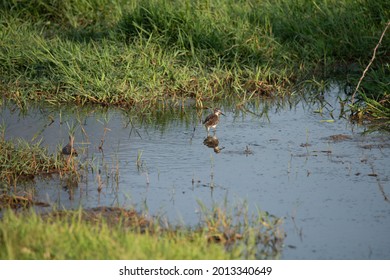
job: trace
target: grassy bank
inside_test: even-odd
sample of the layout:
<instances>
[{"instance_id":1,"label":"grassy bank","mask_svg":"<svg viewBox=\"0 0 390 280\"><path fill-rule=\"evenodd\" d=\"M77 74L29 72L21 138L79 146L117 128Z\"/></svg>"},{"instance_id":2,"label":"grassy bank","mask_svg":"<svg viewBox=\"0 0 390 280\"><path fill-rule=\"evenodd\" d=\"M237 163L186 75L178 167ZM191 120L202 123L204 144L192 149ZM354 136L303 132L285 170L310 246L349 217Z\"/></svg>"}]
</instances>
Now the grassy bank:
<instances>
[{"instance_id":1,"label":"grassy bank","mask_svg":"<svg viewBox=\"0 0 390 280\"><path fill-rule=\"evenodd\" d=\"M340 75L347 82L354 86L371 57L374 48L389 18L390 6L386 0L333 1L231 1L227 0L207 1L156 1L93 0L73 1L16 0L0 2L0 11L0 88L2 95L24 105L31 101L43 100L51 104L71 103L76 104L92 103L121 106L138 106L142 109L149 109L163 101L170 100L195 99L198 105L230 98L245 100L262 95L281 96L289 93L297 86ZM361 89L369 98L378 100L388 98L389 54L390 36L386 35Z\"/></svg>"},{"instance_id":2,"label":"grassy bank","mask_svg":"<svg viewBox=\"0 0 390 280\"><path fill-rule=\"evenodd\" d=\"M0 221L0 259L192 259L237 259L278 258L284 236L279 231L279 220L268 216L264 213L258 217L256 223L243 222L234 224L234 218L225 214L220 208L216 208L211 212L220 214L210 217L205 216L202 226L194 230L183 228L169 228L160 226L158 221L146 220L143 216L132 211L116 208L104 208L92 211L58 212L42 216L32 213L28 215L16 215L8 210Z\"/></svg>"}]
</instances>

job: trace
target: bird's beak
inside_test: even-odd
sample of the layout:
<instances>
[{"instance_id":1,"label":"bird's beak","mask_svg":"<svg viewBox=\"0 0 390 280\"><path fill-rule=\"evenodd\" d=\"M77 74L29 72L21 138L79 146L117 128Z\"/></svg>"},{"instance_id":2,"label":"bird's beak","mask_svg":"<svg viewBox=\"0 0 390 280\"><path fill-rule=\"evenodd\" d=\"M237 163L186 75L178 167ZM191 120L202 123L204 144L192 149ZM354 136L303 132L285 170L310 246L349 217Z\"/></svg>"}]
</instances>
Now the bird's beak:
<instances>
[{"instance_id":1,"label":"bird's beak","mask_svg":"<svg viewBox=\"0 0 390 280\"><path fill-rule=\"evenodd\" d=\"M221 115L226 116L225 114L221 112Z\"/></svg>"}]
</instances>

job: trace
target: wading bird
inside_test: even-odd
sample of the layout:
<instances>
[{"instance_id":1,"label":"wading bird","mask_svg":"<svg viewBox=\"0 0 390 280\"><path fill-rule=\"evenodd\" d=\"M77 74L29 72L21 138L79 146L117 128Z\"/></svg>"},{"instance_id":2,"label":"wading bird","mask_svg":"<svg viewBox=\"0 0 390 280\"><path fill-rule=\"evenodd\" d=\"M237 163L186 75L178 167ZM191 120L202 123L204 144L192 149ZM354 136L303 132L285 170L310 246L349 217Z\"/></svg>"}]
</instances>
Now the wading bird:
<instances>
[{"instance_id":1,"label":"wading bird","mask_svg":"<svg viewBox=\"0 0 390 280\"><path fill-rule=\"evenodd\" d=\"M207 116L203 123L205 126L207 130L207 135L209 135L209 131L211 127L212 128L214 129L214 133L215 135L216 127L219 122L219 115L224 115L220 109L215 107L214 112Z\"/></svg>"}]
</instances>

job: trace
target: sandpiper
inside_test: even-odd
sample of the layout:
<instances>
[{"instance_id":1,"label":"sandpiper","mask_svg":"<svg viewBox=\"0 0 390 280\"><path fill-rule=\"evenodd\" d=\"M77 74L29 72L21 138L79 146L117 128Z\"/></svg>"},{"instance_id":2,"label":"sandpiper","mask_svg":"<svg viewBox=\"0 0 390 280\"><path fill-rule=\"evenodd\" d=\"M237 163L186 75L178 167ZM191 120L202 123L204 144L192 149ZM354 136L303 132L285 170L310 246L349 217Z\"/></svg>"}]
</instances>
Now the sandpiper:
<instances>
[{"instance_id":1,"label":"sandpiper","mask_svg":"<svg viewBox=\"0 0 390 280\"><path fill-rule=\"evenodd\" d=\"M77 152L74 148L73 146L74 144L74 136L71 136L70 134L69 139L69 143L65 146L64 146L62 150L62 154L66 155L70 155L77 156Z\"/></svg>"},{"instance_id":2,"label":"sandpiper","mask_svg":"<svg viewBox=\"0 0 390 280\"><path fill-rule=\"evenodd\" d=\"M214 112L207 116L203 123L205 126L207 130L207 135L209 135L209 132L210 128L214 128L214 134L215 132L217 124L218 126L219 120L219 115L224 115L220 109L215 107Z\"/></svg>"}]
</instances>

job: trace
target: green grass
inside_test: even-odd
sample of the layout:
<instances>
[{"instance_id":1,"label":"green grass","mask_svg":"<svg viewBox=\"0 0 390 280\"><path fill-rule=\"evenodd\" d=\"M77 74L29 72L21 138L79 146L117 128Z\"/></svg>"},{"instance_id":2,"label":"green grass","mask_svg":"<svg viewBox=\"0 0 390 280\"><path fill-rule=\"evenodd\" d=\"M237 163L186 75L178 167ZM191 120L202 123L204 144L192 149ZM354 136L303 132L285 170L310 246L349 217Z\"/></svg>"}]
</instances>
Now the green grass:
<instances>
[{"instance_id":1,"label":"green grass","mask_svg":"<svg viewBox=\"0 0 390 280\"><path fill-rule=\"evenodd\" d=\"M59 155L53 155L48 152L46 148L42 147L41 142L31 143L22 139L15 139L5 140L5 127L0 127L1 132L0 139L0 183L3 187L5 184L7 189L11 186L16 186L17 182L25 180L29 180L33 178L37 175L42 175L56 173L66 170L66 166L65 162L60 160Z\"/></svg>"},{"instance_id":2,"label":"green grass","mask_svg":"<svg viewBox=\"0 0 390 280\"><path fill-rule=\"evenodd\" d=\"M289 1L284 0L244 1L217 0L213 1L163 1L85 0L81 1L37 0L15 0L0 2L0 91L4 97L15 101L21 106L41 100L54 105L69 103L82 105L88 103L149 109L168 100L180 102L184 99L195 99L197 105L229 99L243 100L260 96L282 96L288 94L294 87L307 81L330 78L338 75L355 85L369 59L383 29L390 17L388 1L350 0L307 1L303 0ZM386 35L370 72L384 86L370 90L376 97L388 94L389 63L388 58L390 38Z\"/></svg>"},{"instance_id":3,"label":"green grass","mask_svg":"<svg viewBox=\"0 0 390 280\"><path fill-rule=\"evenodd\" d=\"M57 152L53 153L49 152L47 147L42 145L42 140L35 140L37 139L28 140L21 138L12 138L6 139L6 129L4 125L0 125L0 190L5 192L9 191L18 196L17 186L24 182L32 181L37 176L50 176L54 174L61 176L68 173L72 179L79 179L80 172L83 166L77 158L64 155L61 152L62 147L57 147ZM2 200L0 194L0 210Z\"/></svg>"},{"instance_id":4,"label":"green grass","mask_svg":"<svg viewBox=\"0 0 390 280\"><path fill-rule=\"evenodd\" d=\"M193 242L189 242L187 238L178 234L176 240L162 236L155 236L147 234L139 234L122 230L120 228L112 229L103 224L102 226L91 225L80 220L74 215L73 221L64 223L62 220L44 221L36 215L17 217L9 213L0 221L0 244L1 250L0 259L142 259L199 259L203 257L213 259L222 259L227 257L222 246L208 245L199 235Z\"/></svg>"},{"instance_id":5,"label":"green grass","mask_svg":"<svg viewBox=\"0 0 390 280\"><path fill-rule=\"evenodd\" d=\"M78 211L40 216L34 213L17 215L10 211L6 211L0 221L0 259L158 259L239 259L278 258L279 256L284 236L278 233L280 221L264 214L258 219L263 223L246 224L240 234L240 239L233 238L231 233L229 241L215 238L217 235L222 236L224 232L219 229L202 226L195 230L184 228L163 228L155 222L141 231L138 225L128 226L129 217L124 210L120 210L120 220L109 221L113 216L102 217L98 215L90 216L85 211ZM231 222L233 218L221 212L219 216L206 218L207 225L222 223L227 226L222 230L233 233L237 228ZM277 240L278 245L271 246L272 240ZM224 223L229 220L229 224Z\"/></svg>"}]
</instances>

